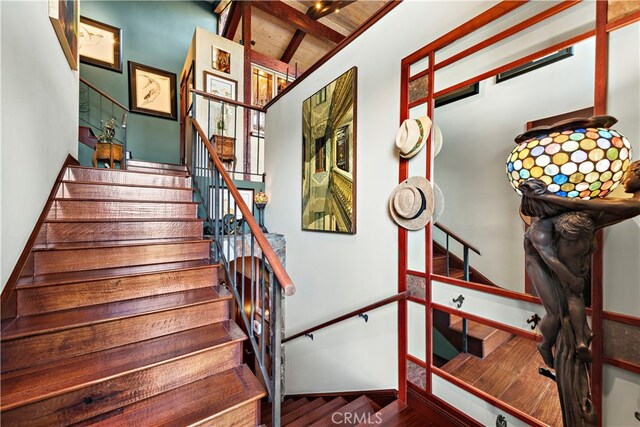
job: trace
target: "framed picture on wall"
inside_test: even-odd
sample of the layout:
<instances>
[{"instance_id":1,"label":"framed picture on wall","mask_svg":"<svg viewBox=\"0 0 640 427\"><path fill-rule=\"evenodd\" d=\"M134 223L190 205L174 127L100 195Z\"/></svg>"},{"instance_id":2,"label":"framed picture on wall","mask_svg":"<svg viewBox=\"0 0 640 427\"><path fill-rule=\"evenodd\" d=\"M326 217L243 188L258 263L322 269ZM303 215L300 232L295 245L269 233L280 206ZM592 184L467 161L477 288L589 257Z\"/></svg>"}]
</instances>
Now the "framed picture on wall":
<instances>
[{"instance_id":1,"label":"framed picture on wall","mask_svg":"<svg viewBox=\"0 0 640 427\"><path fill-rule=\"evenodd\" d=\"M129 74L129 108L133 112L175 120L177 119L177 115L176 74L130 61L128 62Z\"/></svg>"},{"instance_id":2,"label":"framed picture on wall","mask_svg":"<svg viewBox=\"0 0 640 427\"><path fill-rule=\"evenodd\" d=\"M78 0L49 0L49 17L59 42L72 71L78 69L78 19L79 15L78 8Z\"/></svg>"},{"instance_id":3,"label":"framed picture on wall","mask_svg":"<svg viewBox=\"0 0 640 427\"><path fill-rule=\"evenodd\" d=\"M237 100L237 81L211 73L207 71L204 71L205 92L228 99Z\"/></svg>"},{"instance_id":4,"label":"framed picture on wall","mask_svg":"<svg viewBox=\"0 0 640 427\"><path fill-rule=\"evenodd\" d=\"M330 83L320 88L302 103L302 122L303 159L302 172L302 230L352 234L356 233L356 108L357 68L353 67Z\"/></svg>"},{"instance_id":5,"label":"framed picture on wall","mask_svg":"<svg viewBox=\"0 0 640 427\"><path fill-rule=\"evenodd\" d=\"M122 73L122 62L121 29L83 16L81 15L79 29L79 50L81 62Z\"/></svg>"},{"instance_id":6,"label":"framed picture on wall","mask_svg":"<svg viewBox=\"0 0 640 427\"><path fill-rule=\"evenodd\" d=\"M231 56L230 52L226 51L212 45L212 68L225 73L230 74L231 72Z\"/></svg>"},{"instance_id":7,"label":"framed picture on wall","mask_svg":"<svg viewBox=\"0 0 640 427\"><path fill-rule=\"evenodd\" d=\"M236 107L225 103L224 108L221 102L213 100L209 102L209 129L211 134L221 135L235 137ZM237 81L204 71L204 83L206 92L217 96L233 100L236 100L237 92Z\"/></svg>"}]
</instances>

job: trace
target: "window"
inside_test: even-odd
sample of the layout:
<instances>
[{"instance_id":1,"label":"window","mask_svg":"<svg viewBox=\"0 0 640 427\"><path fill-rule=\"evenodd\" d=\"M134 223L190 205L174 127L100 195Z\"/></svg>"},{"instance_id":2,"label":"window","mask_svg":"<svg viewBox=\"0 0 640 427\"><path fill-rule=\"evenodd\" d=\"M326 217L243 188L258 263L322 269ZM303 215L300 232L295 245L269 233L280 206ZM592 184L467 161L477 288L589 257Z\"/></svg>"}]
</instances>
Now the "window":
<instances>
[{"instance_id":1,"label":"window","mask_svg":"<svg viewBox=\"0 0 640 427\"><path fill-rule=\"evenodd\" d=\"M316 93L316 105L320 104L326 101L327 97L327 90L326 86Z\"/></svg>"},{"instance_id":2,"label":"window","mask_svg":"<svg viewBox=\"0 0 640 427\"><path fill-rule=\"evenodd\" d=\"M317 138L315 141L315 158L316 172L326 171L326 141L322 138Z\"/></svg>"}]
</instances>

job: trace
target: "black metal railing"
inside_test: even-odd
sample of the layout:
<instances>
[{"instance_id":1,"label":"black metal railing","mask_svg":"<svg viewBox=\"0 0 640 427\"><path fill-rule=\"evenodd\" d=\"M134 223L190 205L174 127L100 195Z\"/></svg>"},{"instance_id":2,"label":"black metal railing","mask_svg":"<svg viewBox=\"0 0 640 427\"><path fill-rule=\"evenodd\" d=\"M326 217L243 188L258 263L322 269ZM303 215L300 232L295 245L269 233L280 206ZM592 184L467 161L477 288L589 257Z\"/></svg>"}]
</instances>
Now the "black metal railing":
<instances>
[{"instance_id":1,"label":"black metal railing","mask_svg":"<svg viewBox=\"0 0 640 427\"><path fill-rule=\"evenodd\" d=\"M114 118L116 123L115 134L113 141L122 145L123 151L123 168L125 167L127 155L127 122L129 109L104 92L99 89L86 80L80 77L79 101L79 124L89 127L95 135L99 135L102 131L102 127L109 119Z\"/></svg>"},{"instance_id":2,"label":"black metal railing","mask_svg":"<svg viewBox=\"0 0 640 427\"><path fill-rule=\"evenodd\" d=\"M220 158L209 126L203 130L198 121L198 108L203 106L210 112L206 105L195 100L193 117L189 167L194 184L199 192L206 217L207 226L213 239L212 258L222 265L229 280L229 287L235 297L237 307L236 318L247 335L257 362L256 373L262 377L272 404L272 418L274 426L279 426L283 385L282 336L283 332L281 307L283 295L293 295L295 288L278 257L234 184L227 167Z\"/></svg>"},{"instance_id":3,"label":"black metal railing","mask_svg":"<svg viewBox=\"0 0 640 427\"><path fill-rule=\"evenodd\" d=\"M450 277L451 269L451 261L450 238L456 241L462 246L463 260L463 281L470 281L470 250L481 256L481 251L460 237L451 230L439 223L434 223L435 227L444 233L444 246L446 254L445 275ZM462 320L462 351L467 354L468 351L468 320L463 317Z\"/></svg>"},{"instance_id":4,"label":"black metal railing","mask_svg":"<svg viewBox=\"0 0 640 427\"><path fill-rule=\"evenodd\" d=\"M234 179L258 181L262 181L264 176L264 159L266 110L260 107L253 106L205 92L192 89L192 104L188 110L192 118L196 120L201 124L208 139L213 145L227 172Z\"/></svg>"}]
</instances>

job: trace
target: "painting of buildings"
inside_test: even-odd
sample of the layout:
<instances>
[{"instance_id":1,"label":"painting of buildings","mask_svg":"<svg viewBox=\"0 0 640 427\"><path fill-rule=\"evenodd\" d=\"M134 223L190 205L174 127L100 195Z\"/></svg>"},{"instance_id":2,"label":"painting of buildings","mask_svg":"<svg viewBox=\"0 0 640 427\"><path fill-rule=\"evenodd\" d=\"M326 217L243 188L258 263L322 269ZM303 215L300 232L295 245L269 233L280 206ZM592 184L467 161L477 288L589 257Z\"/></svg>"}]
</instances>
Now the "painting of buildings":
<instances>
[{"instance_id":1,"label":"painting of buildings","mask_svg":"<svg viewBox=\"0 0 640 427\"><path fill-rule=\"evenodd\" d=\"M303 151L302 196L302 230L308 230L355 234L356 230L356 86L357 68L353 67L303 102Z\"/></svg>"}]
</instances>

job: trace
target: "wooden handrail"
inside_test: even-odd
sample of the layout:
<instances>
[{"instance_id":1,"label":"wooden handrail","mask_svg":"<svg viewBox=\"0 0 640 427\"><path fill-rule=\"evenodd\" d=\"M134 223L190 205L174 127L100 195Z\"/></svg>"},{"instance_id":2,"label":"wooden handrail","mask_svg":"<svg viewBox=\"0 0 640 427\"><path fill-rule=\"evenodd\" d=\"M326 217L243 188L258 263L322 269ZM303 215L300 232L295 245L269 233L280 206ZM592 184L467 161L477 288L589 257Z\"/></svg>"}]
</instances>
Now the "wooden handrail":
<instances>
[{"instance_id":1,"label":"wooden handrail","mask_svg":"<svg viewBox=\"0 0 640 427\"><path fill-rule=\"evenodd\" d=\"M282 343L289 341L340 322L347 319L381 307L394 302L406 299L408 298L408 292L404 291L397 294L361 308L327 321L283 339Z\"/></svg>"},{"instance_id":2,"label":"wooden handrail","mask_svg":"<svg viewBox=\"0 0 640 427\"><path fill-rule=\"evenodd\" d=\"M267 110L265 108L248 104L230 99L214 95L209 93L194 89L189 90L194 94L198 95L211 100L227 103L228 104L237 106L260 112L266 113Z\"/></svg>"},{"instance_id":3,"label":"wooden handrail","mask_svg":"<svg viewBox=\"0 0 640 427\"><path fill-rule=\"evenodd\" d=\"M87 81L87 80L81 77L80 76L80 81L88 86L115 104L122 109L128 112L129 112L129 109L95 86Z\"/></svg>"},{"instance_id":4,"label":"wooden handrail","mask_svg":"<svg viewBox=\"0 0 640 427\"><path fill-rule=\"evenodd\" d=\"M229 175L226 172L222 163L197 120L193 119L192 123L206 147L213 161L227 186L230 193L234 199L237 206L240 210L246 223L249 227L261 249L263 254L267 260L286 296L292 296L295 292L295 287L291 279L263 233L260 227L256 222L251 212L238 191Z\"/></svg>"},{"instance_id":5,"label":"wooden handrail","mask_svg":"<svg viewBox=\"0 0 640 427\"><path fill-rule=\"evenodd\" d=\"M481 254L480 250L464 240L451 230L439 223L434 223L434 226L438 228L447 234L452 237L462 245L467 247L479 255L481 255Z\"/></svg>"}]
</instances>

